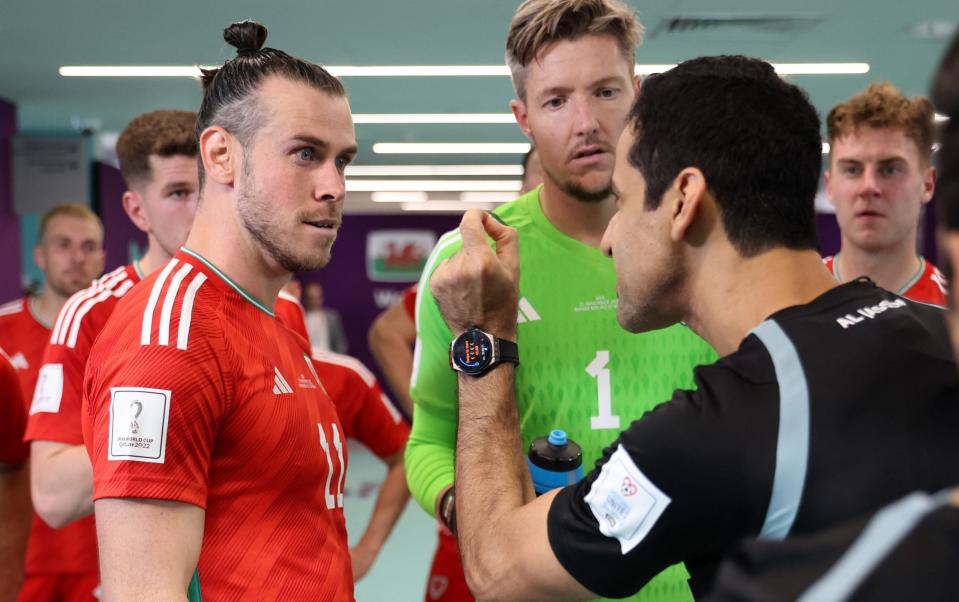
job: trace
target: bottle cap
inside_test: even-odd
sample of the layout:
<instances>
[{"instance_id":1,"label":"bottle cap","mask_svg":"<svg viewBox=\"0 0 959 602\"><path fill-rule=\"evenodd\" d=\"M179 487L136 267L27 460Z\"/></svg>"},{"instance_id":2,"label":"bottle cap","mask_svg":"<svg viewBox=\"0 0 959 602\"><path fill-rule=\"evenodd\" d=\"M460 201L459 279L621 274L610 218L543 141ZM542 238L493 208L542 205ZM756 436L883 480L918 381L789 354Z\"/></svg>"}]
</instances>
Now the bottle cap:
<instances>
[{"instance_id":1,"label":"bottle cap","mask_svg":"<svg viewBox=\"0 0 959 602\"><path fill-rule=\"evenodd\" d=\"M548 442L553 445L558 446L562 446L566 445L568 440L567 435L565 431L560 429L555 429L550 432L548 439Z\"/></svg>"}]
</instances>

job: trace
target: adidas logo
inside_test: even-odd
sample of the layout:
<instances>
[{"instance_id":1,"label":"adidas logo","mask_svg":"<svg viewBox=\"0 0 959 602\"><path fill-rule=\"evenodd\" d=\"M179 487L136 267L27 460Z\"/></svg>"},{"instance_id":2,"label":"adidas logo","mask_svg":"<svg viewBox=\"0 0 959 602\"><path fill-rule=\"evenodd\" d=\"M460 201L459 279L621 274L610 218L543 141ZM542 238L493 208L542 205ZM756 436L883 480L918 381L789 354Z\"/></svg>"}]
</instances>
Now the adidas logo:
<instances>
[{"instance_id":1,"label":"adidas logo","mask_svg":"<svg viewBox=\"0 0 959 602\"><path fill-rule=\"evenodd\" d=\"M10 358L10 362L12 366L16 369L21 370L25 370L29 369L29 364L22 352L18 352Z\"/></svg>"},{"instance_id":2,"label":"adidas logo","mask_svg":"<svg viewBox=\"0 0 959 602\"><path fill-rule=\"evenodd\" d=\"M276 366L274 368L275 375L273 393L278 395L281 394L292 394L293 390Z\"/></svg>"},{"instance_id":3,"label":"adidas logo","mask_svg":"<svg viewBox=\"0 0 959 602\"><path fill-rule=\"evenodd\" d=\"M518 307L518 314L517 323L522 323L542 320L540 316L536 311L528 300L524 297L519 300Z\"/></svg>"}]
</instances>

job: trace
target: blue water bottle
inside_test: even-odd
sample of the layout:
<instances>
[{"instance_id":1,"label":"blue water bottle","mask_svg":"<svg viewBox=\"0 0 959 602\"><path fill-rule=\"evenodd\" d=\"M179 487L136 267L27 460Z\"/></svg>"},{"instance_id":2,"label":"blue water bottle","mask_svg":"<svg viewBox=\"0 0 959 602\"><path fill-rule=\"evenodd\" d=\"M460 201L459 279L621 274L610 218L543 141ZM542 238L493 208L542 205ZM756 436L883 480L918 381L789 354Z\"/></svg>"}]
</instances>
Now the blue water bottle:
<instances>
[{"instance_id":1,"label":"blue water bottle","mask_svg":"<svg viewBox=\"0 0 959 602\"><path fill-rule=\"evenodd\" d=\"M537 496L551 490L572 484L583 478L584 474L582 466L582 452L580 446L568 438L564 430L554 428L547 437L542 437L535 440L531 443L528 454L527 462L532 478L533 485Z\"/></svg>"}]
</instances>

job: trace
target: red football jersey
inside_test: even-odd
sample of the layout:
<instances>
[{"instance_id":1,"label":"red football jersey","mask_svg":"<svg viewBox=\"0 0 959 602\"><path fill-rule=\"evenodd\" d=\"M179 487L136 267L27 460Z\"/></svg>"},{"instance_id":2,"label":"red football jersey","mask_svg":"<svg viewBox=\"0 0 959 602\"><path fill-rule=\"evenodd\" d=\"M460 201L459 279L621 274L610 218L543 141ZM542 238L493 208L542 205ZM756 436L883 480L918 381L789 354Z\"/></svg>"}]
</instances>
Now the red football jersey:
<instances>
[{"instance_id":1,"label":"red football jersey","mask_svg":"<svg viewBox=\"0 0 959 602\"><path fill-rule=\"evenodd\" d=\"M205 509L205 525L198 569L201 592L211 600L351 600L353 584L342 505L347 455L343 430L331 401L326 396L302 340L275 319L275 315L198 254L183 248L163 270L149 277L123 298L92 351L84 386L84 433L94 470L94 498L154 498L190 503Z\"/></svg>"},{"instance_id":2,"label":"red football jersey","mask_svg":"<svg viewBox=\"0 0 959 602\"><path fill-rule=\"evenodd\" d=\"M26 410L22 397L18 375L5 351L0 348L0 464L13 465L19 464L27 459L29 451L22 438L26 423Z\"/></svg>"},{"instance_id":3,"label":"red football jersey","mask_svg":"<svg viewBox=\"0 0 959 602\"><path fill-rule=\"evenodd\" d=\"M415 308L417 293L417 284L413 284L403 291L402 301L405 309L411 320L415 321Z\"/></svg>"},{"instance_id":4,"label":"red football jersey","mask_svg":"<svg viewBox=\"0 0 959 602\"><path fill-rule=\"evenodd\" d=\"M892 291L901 296L914 301L941 306L946 306L948 297L948 281L935 265L920 256L920 265L919 269L910 281L897 291ZM830 256L823 259L826 266L838 280L842 281L834 257Z\"/></svg>"},{"instance_id":5,"label":"red football jersey","mask_svg":"<svg viewBox=\"0 0 959 602\"><path fill-rule=\"evenodd\" d=\"M36 387L33 393L25 440L43 440L78 445L83 443L81 416L83 374L92 344L103 328L119 300L140 278L134 266L128 264L101 277L89 287L73 294L60 310L52 332L48 329L44 339L47 343ZM97 543L94 516L81 518L60 529L53 529L34 514L26 561L26 574L98 573Z\"/></svg>"},{"instance_id":6,"label":"red football jersey","mask_svg":"<svg viewBox=\"0 0 959 602\"><path fill-rule=\"evenodd\" d=\"M25 404L29 403L33 393L44 350L51 333L51 329L39 321L30 309L29 296L22 298L0 306L0 345L7 353L13 366L17 371L20 381L20 388Z\"/></svg>"},{"instance_id":7,"label":"red football jersey","mask_svg":"<svg viewBox=\"0 0 959 602\"><path fill-rule=\"evenodd\" d=\"M281 290L277 299L274 310L277 318L286 326L301 336L311 344L305 322L305 314L304 309L298 299L291 294Z\"/></svg>"},{"instance_id":8,"label":"red football jersey","mask_svg":"<svg viewBox=\"0 0 959 602\"><path fill-rule=\"evenodd\" d=\"M383 458L402 451L409 434L409 428L399 412L384 393L372 372L360 361L352 357L327 351L314 352L313 357L320 380L335 405L347 437L355 439L367 447L376 455Z\"/></svg>"}]
</instances>

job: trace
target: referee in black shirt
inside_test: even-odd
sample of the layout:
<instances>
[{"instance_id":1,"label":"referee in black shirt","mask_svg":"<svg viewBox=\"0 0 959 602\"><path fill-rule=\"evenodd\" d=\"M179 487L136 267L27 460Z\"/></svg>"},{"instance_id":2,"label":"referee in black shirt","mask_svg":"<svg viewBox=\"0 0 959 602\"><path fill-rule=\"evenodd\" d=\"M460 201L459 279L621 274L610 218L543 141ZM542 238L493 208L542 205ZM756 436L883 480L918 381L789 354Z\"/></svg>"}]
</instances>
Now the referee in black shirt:
<instances>
[{"instance_id":1,"label":"referee in black shirt","mask_svg":"<svg viewBox=\"0 0 959 602\"><path fill-rule=\"evenodd\" d=\"M779 78L768 63L742 57L699 58L647 79L618 146L614 179L619 206L602 243L617 265L619 323L635 333L683 321L717 348L723 359L695 371L696 390L681 392L625 430L581 483L534 498L523 460L513 392L513 363L495 363L479 376L460 375L456 505L459 536L467 579L478 599L582 599L626 596L670 564L685 561L695 595L708 591L719 559L744 537L776 538L819 530L874 510L913 491L935 491L959 482L959 383L941 309L906 301L864 279L840 286L824 268L816 251L814 200L821 164L819 120L802 91ZM435 272L431 288L455 337L474 326L497 338L515 341L518 270L516 233L480 212L468 212L461 223L463 249ZM594 124L581 123L582 143L588 145Z\"/></svg>"}]
</instances>

